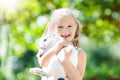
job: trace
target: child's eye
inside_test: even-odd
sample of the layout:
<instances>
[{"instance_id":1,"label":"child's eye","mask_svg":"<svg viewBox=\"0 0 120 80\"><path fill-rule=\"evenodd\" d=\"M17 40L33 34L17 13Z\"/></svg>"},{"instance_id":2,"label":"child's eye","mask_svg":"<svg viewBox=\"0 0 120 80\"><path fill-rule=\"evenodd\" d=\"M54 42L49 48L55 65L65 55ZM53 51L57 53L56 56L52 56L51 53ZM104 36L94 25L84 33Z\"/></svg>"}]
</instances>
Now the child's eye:
<instances>
[{"instance_id":1,"label":"child's eye","mask_svg":"<svg viewBox=\"0 0 120 80\"><path fill-rule=\"evenodd\" d=\"M58 28L63 28L63 26L58 26Z\"/></svg>"},{"instance_id":2,"label":"child's eye","mask_svg":"<svg viewBox=\"0 0 120 80\"><path fill-rule=\"evenodd\" d=\"M70 25L68 25L68 27L73 27Z\"/></svg>"}]
</instances>

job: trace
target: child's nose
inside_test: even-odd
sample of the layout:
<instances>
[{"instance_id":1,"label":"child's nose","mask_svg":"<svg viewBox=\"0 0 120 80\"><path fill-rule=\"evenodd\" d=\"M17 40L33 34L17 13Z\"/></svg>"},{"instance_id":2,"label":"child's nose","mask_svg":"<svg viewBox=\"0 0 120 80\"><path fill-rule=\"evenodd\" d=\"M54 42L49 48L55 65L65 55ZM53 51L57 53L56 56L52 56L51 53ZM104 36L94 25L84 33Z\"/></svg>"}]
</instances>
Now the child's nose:
<instances>
[{"instance_id":1,"label":"child's nose","mask_svg":"<svg viewBox=\"0 0 120 80\"><path fill-rule=\"evenodd\" d=\"M63 31L69 31L69 29L67 28L63 28Z\"/></svg>"},{"instance_id":2,"label":"child's nose","mask_svg":"<svg viewBox=\"0 0 120 80\"><path fill-rule=\"evenodd\" d=\"M64 34L68 34L69 32L70 31L66 28L64 28L63 31Z\"/></svg>"}]
</instances>

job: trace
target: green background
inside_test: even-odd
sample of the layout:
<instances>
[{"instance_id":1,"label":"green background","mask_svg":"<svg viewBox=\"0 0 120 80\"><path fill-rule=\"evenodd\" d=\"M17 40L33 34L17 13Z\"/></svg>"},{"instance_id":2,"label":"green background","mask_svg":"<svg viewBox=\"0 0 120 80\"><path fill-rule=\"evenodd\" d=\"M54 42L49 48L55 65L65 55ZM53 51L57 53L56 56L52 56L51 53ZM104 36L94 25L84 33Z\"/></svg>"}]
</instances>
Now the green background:
<instances>
[{"instance_id":1,"label":"green background","mask_svg":"<svg viewBox=\"0 0 120 80\"><path fill-rule=\"evenodd\" d=\"M86 51L87 57L87 63L85 75L83 80L120 80L120 0L0 0L0 80L40 80L40 76L34 75L29 72L29 68L34 67L39 67L36 56L35 56L39 48L39 40L49 20L50 16L52 10L64 7L69 8L80 10L79 17L78 16L79 21L83 24L83 27L81 27L80 43L82 48Z\"/></svg>"}]
</instances>

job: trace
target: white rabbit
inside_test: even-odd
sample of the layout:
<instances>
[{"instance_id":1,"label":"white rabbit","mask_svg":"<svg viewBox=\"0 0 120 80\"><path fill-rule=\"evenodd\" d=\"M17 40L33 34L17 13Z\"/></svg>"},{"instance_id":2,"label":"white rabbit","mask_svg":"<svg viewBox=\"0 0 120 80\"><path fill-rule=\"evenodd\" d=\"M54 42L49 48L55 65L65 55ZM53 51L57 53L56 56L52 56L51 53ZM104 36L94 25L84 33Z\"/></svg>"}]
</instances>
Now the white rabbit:
<instances>
[{"instance_id":1,"label":"white rabbit","mask_svg":"<svg viewBox=\"0 0 120 80\"><path fill-rule=\"evenodd\" d=\"M56 55L51 58L50 62L47 67L43 67L42 69L40 68L31 68L30 71L31 72L35 74L41 75L44 76L49 77L53 76L55 78L52 80L57 80L59 78L64 78L66 80L70 80L66 78L66 75L64 70L59 60L58 59L59 56L62 60L64 54L62 54L62 49L60 52L60 55L59 53L56 57ZM38 53L40 55L42 55L47 51L53 46L61 39L55 36L45 35L46 36L42 36L40 43L42 44L40 44L41 46L39 47L43 49L42 53L40 50ZM69 44L66 48L66 50L68 50L72 49L71 55L70 58L71 63L76 67L77 67L77 58L78 60L77 55L78 53L74 46L70 45Z\"/></svg>"}]
</instances>

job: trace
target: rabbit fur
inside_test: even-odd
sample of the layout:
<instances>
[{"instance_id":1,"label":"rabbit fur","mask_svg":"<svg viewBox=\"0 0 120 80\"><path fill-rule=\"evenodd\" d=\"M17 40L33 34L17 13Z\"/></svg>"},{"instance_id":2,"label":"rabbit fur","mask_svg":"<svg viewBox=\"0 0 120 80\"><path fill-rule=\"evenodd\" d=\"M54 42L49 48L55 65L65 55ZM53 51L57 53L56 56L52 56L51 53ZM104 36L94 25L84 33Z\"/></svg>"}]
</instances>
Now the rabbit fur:
<instances>
[{"instance_id":1,"label":"rabbit fur","mask_svg":"<svg viewBox=\"0 0 120 80\"><path fill-rule=\"evenodd\" d=\"M65 78L66 76L65 72L62 66L62 65L58 59L58 58L56 55L52 57L50 61L50 62L47 67L39 68L32 68L31 67L30 72L38 75L46 76L47 77L54 76L55 79L56 77L56 79L53 80L56 80L57 78L62 77ZM39 49L38 53L40 56L44 55L45 51L46 52L60 40L61 39L56 36L52 36L54 35L50 36L52 35L46 35L42 36L42 37L40 41L40 48L44 49L42 51L40 50ZM68 50L72 48L72 50L70 58L71 63L76 67L77 67L77 53L78 53L74 46L69 45L69 46L66 47L66 50ZM61 54L59 55L58 53L58 56L62 58L63 57L62 54L62 49L60 52Z\"/></svg>"}]
</instances>

